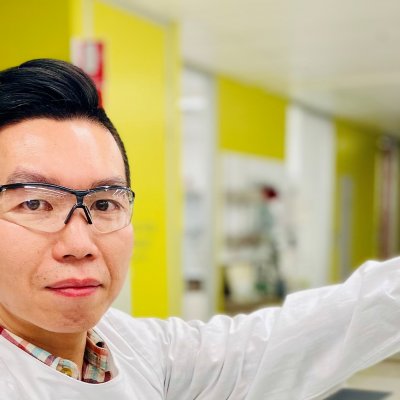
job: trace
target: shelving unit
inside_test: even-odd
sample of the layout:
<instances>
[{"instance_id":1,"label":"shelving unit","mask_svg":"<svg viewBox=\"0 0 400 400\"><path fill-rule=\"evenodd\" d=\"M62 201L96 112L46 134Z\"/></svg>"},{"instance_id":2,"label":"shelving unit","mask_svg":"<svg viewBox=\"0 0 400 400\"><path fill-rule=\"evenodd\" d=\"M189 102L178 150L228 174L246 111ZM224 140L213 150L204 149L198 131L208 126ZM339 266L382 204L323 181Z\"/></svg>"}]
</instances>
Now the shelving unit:
<instances>
[{"instance_id":1,"label":"shelving unit","mask_svg":"<svg viewBox=\"0 0 400 400\"><path fill-rule=\"evenodd\" d=\"M279 304L285 293L285 284L282 277L280 266L280 222L276 213L282 205L279 196L281 190L280 179L281 168L275 168L279 171L272 179L268 174L275 169L270 167L268 161L237 155L228 155L228 159L223 167L224 190L222 194L221 241L219 262L223 269L225 285L225 312L229 314L235 314L239 312L248 312L266 305Z\"/></svg>"}]
</instances>

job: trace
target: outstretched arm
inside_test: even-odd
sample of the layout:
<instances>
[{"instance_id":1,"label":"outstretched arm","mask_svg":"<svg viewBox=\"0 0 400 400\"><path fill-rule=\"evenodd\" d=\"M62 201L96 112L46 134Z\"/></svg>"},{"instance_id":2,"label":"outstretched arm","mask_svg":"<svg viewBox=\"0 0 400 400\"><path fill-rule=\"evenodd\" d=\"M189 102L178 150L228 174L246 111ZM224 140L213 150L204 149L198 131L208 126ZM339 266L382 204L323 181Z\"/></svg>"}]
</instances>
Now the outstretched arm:
<instances>
[{"instance_id":1,"label":"outstretched arm","mask_svg":"<svg viewBox=\"0 0 400 400\"><path fill-rule=\"evenodd\" d=\"M343 284L299 292L289 296L282 307L261 310L247 316L227 317L218 315L205 324L197 321L189 323L174 318L169 320L164 331L164 339L166 356L165 373L166 399L199 399L300 400L324 398L326 393L356 372L382 360L400 349L400 258L382 263L368 262L360 268Z\"/></svg>"}]
</instances>

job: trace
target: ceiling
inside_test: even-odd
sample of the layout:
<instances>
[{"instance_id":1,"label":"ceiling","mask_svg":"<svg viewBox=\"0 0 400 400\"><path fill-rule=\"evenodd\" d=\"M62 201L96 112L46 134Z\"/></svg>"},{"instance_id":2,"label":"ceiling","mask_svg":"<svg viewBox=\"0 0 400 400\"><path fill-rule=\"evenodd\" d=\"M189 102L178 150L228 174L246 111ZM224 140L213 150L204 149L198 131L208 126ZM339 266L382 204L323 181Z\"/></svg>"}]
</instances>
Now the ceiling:
<instances>
[{"instance_id":1,"label":"ceiling","mask_svg":"<svg viewBox=\"0 0 400 400\"><path fill-rule=\"evenodd\" d=\"M400 0L143 0L117 0L121 4L155 20L180 22L182 29L182 46L184 61L207 71L226 74L248 83L259 85L272 92L284 95L320 112L347 118L380 128L389 133L400 134Z\"/></svg>"}]
</instances>

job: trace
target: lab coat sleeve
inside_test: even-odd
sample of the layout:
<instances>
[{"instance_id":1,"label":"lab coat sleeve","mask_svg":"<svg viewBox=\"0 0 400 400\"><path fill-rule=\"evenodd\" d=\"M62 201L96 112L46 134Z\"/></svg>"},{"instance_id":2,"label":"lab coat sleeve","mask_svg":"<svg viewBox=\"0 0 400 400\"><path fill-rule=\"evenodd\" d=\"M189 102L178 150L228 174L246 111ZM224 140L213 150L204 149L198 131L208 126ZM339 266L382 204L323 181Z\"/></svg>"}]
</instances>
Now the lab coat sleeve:
<instances>
[{"instance_id":1,"label":"lab coat sleeve","mask_svg":"<svg viewBox=\"0 0 400 400\"><path fill-rule=\"evenodd\" d=\"M333 388L359 370L374 364L400 350L400 258L382 263L370 262L363 265L343 284L308 290L289 295L281 308L269 308L255 312L247 316L242 315L232 318L225 316L216 316L207 323L196 321L186 323L176 318L169 319L163 329L164 359L162 363L165 377L165 399L202 399L295 400L322 399Z\"/></svg>"}]
</instances>

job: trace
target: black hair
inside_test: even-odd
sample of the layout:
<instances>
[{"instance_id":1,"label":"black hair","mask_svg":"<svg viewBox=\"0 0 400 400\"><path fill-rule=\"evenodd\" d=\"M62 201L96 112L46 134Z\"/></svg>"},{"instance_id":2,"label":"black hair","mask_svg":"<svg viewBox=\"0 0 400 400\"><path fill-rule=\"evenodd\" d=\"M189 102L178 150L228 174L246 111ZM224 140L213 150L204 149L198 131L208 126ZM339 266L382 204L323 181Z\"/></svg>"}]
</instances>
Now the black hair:
<instances>
[{"instance_id":1,"label":"black hair","mask_svg":"<svg viewBox=\"0 0 400 400\"><path fill-rule=\"evenodd\" d=\"M123 143L117 130L99 103L99 96L93 81L79 68L67 62L53 59L35 59L14 67L0 71L0 129L7 126L30 119L43 118L48 118L56 120L65 120L75 118L83 118L97 123L105 127L111 134L119 147L124 163L127 185L130 186L130 171L126 151Z\"/></svg>"}]
</instances>

